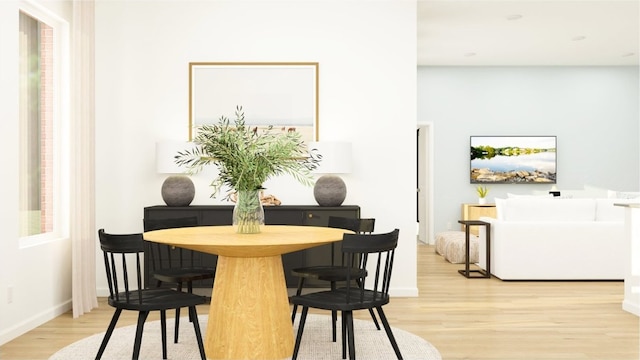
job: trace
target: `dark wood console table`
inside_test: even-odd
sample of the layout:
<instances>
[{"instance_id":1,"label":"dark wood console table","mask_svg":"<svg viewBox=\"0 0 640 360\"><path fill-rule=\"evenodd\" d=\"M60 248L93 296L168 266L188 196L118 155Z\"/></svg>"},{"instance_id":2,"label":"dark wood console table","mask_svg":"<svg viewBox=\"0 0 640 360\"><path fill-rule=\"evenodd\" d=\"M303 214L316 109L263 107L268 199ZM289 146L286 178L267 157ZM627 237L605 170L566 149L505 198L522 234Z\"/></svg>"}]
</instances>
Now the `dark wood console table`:
<instances>
[{"instance_id":1,"label":"dark wood console table","mask_svg":"<svg viewBox=\"0 0 640 360\"><path fill-rule=\"evenodd\" d=\"M283 205L281 206L265 206L265 225L274 225L328 226L328 217L333 216L360 218L360 207L353 205L334 207L328 207L308 205ZM154 206L144 207L144 219L164 219L197 216L200 225L231 225L232 219L233 205L197 205L185 207ZM331 245L325 245L282 255L282 259L287 287L297 287L298 278L291 275L291 269L300 267L329 264L331 260ZM217 262L217 255L201 253L198 260L202 266L215 266ZM153 285L148 264L145 262L145 284ZM325 282L314 283L311 279L307 279L305 285L310 287L317 286L326 286ZM193 287L210 287L212 284L211 280L200 282ZM340 258L341 246L335 246L336 258Z\"/></svg>"},{"instance_id":2,"label":"dark wood console table","mask_svg":"<svg viewBox=\"0 0 640 360\"><path fill-rule=\"evenodd\" d=\"M458 272L467 278L491 278L490 265L490 223L478 220L458 220L459 223L465 226L465 269L458 270ZM475 270L470 270L470 230L471 226L486 226L486 270L479 269ZM471 275L472 273L478 275Z\"/></svg>"}]
</instances>

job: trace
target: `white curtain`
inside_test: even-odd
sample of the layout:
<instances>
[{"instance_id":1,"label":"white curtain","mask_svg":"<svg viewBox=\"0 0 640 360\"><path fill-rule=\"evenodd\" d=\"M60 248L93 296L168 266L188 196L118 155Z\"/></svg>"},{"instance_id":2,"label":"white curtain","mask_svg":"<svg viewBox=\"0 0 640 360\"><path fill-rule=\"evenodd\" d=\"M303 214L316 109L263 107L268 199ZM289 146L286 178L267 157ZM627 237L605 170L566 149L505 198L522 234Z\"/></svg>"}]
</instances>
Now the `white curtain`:
<instances>
[{"instance_id":1,"label":"white curtain","mask_svg":"<svg viewBox=\"0 0 640 360\"><path fill-rule=\"evenodd\" d=\"M70 142L71 146L70 161L71 174L70 179L71 196L70 201L70 234L72 250L72 289L73 317L75 318L98 306L96 291L96 242L97 232L95 226L95 103L95 62L94 49L95 29L94 25L95 15L95 0L74 0L71 33L71 99L70 103L71 119Z\"/></svg>"}]
</instances>

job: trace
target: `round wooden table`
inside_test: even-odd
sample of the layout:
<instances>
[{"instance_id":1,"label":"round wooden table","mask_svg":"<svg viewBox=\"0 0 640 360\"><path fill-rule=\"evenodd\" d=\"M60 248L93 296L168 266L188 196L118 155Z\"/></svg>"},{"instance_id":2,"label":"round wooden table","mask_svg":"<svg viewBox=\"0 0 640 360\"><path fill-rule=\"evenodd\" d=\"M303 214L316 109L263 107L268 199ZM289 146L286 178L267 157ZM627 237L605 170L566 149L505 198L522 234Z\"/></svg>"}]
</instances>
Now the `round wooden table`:
<instances>
[{"instance_id":1,"label":"round wooden table","mask_svg":"<svg viewBox=\"0 0 640 360\"><path fill-rule=\"evenodd\" d=\"M342 240L343 234L352 231L325 227L303 226L284 226L268 225L258 234L236 234L232 226L205 226L159 230L143 233L146 240L218 255L216 275L213 288L207 329L205 336L205 350L208 359L283 359L292 356L294 341L288 297L281 256L283 254Z\"/></svg>"}]
</instances>

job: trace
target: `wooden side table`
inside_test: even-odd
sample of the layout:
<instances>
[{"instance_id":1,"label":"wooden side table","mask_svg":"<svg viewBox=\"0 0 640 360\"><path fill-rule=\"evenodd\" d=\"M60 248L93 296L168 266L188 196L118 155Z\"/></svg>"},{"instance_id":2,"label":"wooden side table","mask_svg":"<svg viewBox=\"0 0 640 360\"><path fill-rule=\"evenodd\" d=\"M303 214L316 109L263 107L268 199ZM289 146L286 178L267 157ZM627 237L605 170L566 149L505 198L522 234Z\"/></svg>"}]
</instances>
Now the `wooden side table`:
<instances>
[{"instance_id":1,"label":"wooden side table","mask_svg":"<svg viewBox=\"0 0 640 360\"><path fill-rule=\"evenodd\" d=\"M459 220L458 222L465 226L465 269L458 270L458 272L467 278L491 278L490 265L490 223L478 220ZM486 270L479 269L471 270L470 267L470 228L473 226L486 226Z\"/></svg>"},{"instance_id":2,"label":"wooden side table","mask_svg":"<svg viewBox=\"0 0 640 360\"><path fill-rule=\"evenodd\" d=\"M462 204L461 219L464 220L478 220L482 217L487 217L496 218L496 204L472 204L466 203ZM471 228L471 234L478 235L478 228ZM461 227L464 232L465 226L463 224Z\"/></svg>"}]
</instances>

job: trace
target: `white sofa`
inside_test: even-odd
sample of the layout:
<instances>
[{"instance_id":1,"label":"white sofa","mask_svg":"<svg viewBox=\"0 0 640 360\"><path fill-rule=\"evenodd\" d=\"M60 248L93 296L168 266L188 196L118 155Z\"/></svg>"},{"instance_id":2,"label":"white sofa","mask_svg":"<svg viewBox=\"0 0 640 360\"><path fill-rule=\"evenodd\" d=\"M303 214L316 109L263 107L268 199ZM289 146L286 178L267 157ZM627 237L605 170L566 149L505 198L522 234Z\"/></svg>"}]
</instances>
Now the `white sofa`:
<instances>
[{"instance_id":1,"label":"white sofa","mask_svg":"<svg viewBox=\"0 0 640 360\"><path fill-rule=\"evenodd\" d=\"M497 219L482 217L481 220L491 223L491 274L503 280L622 280L625 276L625 270L630 257L630 245L625 235L624 216L624 209L613 204L638 201L626 199L572 199L531 197L522 198L496 199ZM486 236L484 227L480 227L479 264L481 268L486 269Z\"/></svg>"}]
</instances>

